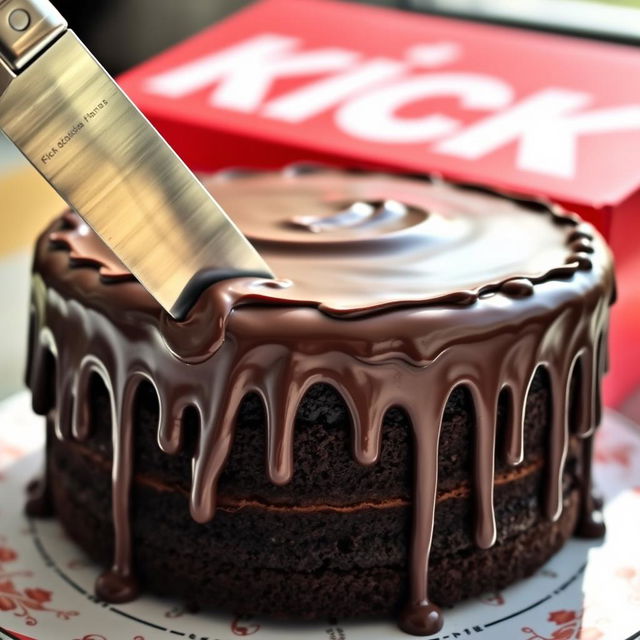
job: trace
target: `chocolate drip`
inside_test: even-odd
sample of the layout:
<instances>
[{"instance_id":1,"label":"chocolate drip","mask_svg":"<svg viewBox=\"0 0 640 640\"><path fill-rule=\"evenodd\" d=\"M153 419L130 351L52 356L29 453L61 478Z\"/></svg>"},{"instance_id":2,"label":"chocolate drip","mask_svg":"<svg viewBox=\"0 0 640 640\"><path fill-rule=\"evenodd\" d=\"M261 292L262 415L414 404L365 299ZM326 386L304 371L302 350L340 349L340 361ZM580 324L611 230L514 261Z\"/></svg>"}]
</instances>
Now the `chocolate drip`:
<instances>
[{"instance_id":1,"label":"chocolate drip","mask_svg":"<svg viewBox=\"0 0 640 640\"><path fill-rule=\"evenodd\" d=\"M523 257L523 264L493 270L488 280L453 275L460 288L447 291L436 282L424 284L427 295L404 290L380 293L368 266L330 298L324 299L305 281L296 280L297 255L291 261L292 285L245 279L219 283L203 294L186 323L178 324L167 317L136 282L102 283L96 269L68 269L69 254L51 249L45 236L38 245L35 267L31 384L36 410L48 410L44 388L46 353L56 357L56 437L84 439L91 436L86 393L91 374L100 374L111 397L113 428L113 509L115 552L112 568L99 578L96 591L102 599L120 602L136 596L129 505L133 467L132 411L138 386L145 379L155 387L159 404L158 443L170 455L182 448L184 412L190 407L199 413L200 433L193 463L190 509L193 519L204 523L216 515L216 486L232 446L236 414L243 398L253 391L263 399L266 414L268 475L275 484L287 484L294 472L293 434L296 409L309 386L324 381L338 390L352 414L353 455L360 464L375 464L379 456L383 417L390 407L401 407L411 420L415 445L414 514L409 563L409 598L400 620L401 628L412 634L431 634L442 626L442 613L428 598L428 570L438 479L438 447L443 409L452 391L461 384L469 390L476 417L474 464L475 540L479 547L491 547L496 540L493 492L499 393L509 393L505 440L505 459L514 466L523 461L523 413L530 382L539 366L546 370L553 399L544 510L550 519L558 518L562 509L562 477L569 439L568 408L569 384L580 361L583 407L579 429L587 456L593 434L604 347L597 349L605 330L613 282L610 256L600 237L589 227L549 209L532 212L508 203L509 215L533 216L526 225L539 220L549 246L544 260ZM432 185L428 220L438 219L438 196L444 209L465 206L475 235L453 235L482 245L482 231L504 223L491 212L502 207L505 198ZM390 199L409 192L411 206L418 206L419 187L390 179L359 178L354 187L342 176L339 183L374 201L385 188ZM273 222L257 224L257 232L279 237L270 250L284 262L292 231ZM590 465L584 464L582 531L591 531ZM318 258L316 277L320 289L343 253ZM394 278L402 281L404 261L415 257L411 236L395 249L399 257ZM313 199L319 187L314 174L286 187L297 195L311 179ZM271 193L272 184L263 176L242 179ZM366 285L347 307L346 288ZM453 213L443 231L456 227ZM248 190L236 189L241 204ZM261 210L259 201L249 198L251 207ZM589 247L589 268L583 259ZM281 191L286 186L270 177Z\"/></svg>"},{"instance_id":2,"label":"chocolate drip","mask_svg":"<svg viewBox=\"0 0 640 640\"><path fill-rule=\"evenodd\" d=\"M70 212L63 216L64 229L50 233L50 240L55 244L61 245L69 250L69 257L72 264L76 266L88 265L98 267L101 276L106 280L132 280L132 275L120 260L113 254L99 237L94 233L86 223Z\"/></svg>"}]
</instances>

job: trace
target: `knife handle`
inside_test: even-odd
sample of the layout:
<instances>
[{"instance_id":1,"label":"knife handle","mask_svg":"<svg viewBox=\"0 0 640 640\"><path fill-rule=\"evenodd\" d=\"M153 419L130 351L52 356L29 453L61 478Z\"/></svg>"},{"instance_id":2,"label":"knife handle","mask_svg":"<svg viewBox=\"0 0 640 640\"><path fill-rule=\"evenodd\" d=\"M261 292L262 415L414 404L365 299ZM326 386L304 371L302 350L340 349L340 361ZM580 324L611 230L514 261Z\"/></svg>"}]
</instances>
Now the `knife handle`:
<instances>
[{"instance_id":1,"label":"knife handle","mask_svg":"<svg viewBox=\"0 0 640 640\"><path fill-rule=\"evenodd\" d=\"M32 60L43 51L67 29L67 22L48 0L0 0L0 61L2 68L0 72L0 92L2 88L2 76L18 73Z\"/></svg>"}]
</instances>

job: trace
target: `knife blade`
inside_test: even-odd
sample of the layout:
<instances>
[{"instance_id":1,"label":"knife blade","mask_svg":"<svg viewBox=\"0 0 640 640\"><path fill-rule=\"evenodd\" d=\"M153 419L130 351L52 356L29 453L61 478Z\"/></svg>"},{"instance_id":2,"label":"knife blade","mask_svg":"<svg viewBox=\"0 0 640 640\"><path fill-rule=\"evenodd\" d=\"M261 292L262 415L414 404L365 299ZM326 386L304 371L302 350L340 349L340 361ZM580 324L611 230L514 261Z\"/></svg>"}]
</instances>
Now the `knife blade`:
<instances>
[{"instance_id":1,"label":"knife blade","mask_svg":"<svg viewBox=\"0 0 640 640\"><path fill-rule=\"evenodd\" d=\"M268 266L214 199L69 28L64 19L47 0L0 0L0 128L77 214L87 222L165 310L178 320L183 319L202 291L216 281L239 276L274 277Z\"/></svg>"}]
</instances>

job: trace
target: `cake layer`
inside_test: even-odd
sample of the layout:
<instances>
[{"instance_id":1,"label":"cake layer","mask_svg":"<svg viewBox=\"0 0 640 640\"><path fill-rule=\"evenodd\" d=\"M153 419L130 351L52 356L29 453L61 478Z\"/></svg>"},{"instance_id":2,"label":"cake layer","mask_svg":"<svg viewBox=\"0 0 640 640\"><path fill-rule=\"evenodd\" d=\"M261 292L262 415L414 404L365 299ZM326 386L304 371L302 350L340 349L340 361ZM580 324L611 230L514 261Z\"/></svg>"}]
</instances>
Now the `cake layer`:
<instances>
[{"instance_id":1,"label":"cake layer","mask_svg":"<svg viewBox=\"0 0 640 640\"><path fill-rule=\"evenodd\" d=\"M188 498L181 492L139 474L134 481L132 509L133 540L136 545L134 567L141 582L150 592L175 596L188 605L289 618L309 618L376 616L397 611L406 595L407 555L411 524L411 505L361 504L339 511L320 504L302 512L294 507L221 506L213 523L197 524L188 517ZM443 605L503 587L539 568L574 531L578 515L578 495L574 473L566 473L563 516L555 524L542 517L536 496L541 486L541 474L536 472L525 478L497 486L495 496L498 541L490 550L477 549L472 538L472 500L445 496L436 507L435 532L430 563L430 594L433 601ZM77 446L55 442L51 459L51 483L56 512L68 533L97 561L107 567L113 554L110 476L110 466L97 464L95 457Z\"/></svg>"},{"instance_id":2,"label":"cake layer","mask_svg":"<svg viewBox=\"0 0 640 640\"><path fill-rule=\"evenodd\" d=\"M319 502L337 505L392 499L410 502L412 494L412 436L410 423L405 413L391 408L384 418L380 457L376 465L366 466L358 463L353 457L352 423L348 409L337 391L328 385L318 384L311 387L300 404L296 416L293 446L294 469L290 482L280 486L270 482L267 469L268 433L262 402L257 395L248 396L240 406L230 453L218 485L218 503L223 504L228 498L253 499L269 504L302 506ZM135 409L134 450L136 474L152 475L188 494L191 488L191 463L197 446L198 432L197 416L192 414L186 421L184 442L180 450L171 456L157 446L158 405L156 395L151 385L141 385ZM443 416L438 457L438 493L460 490L463 485L469 495L473 478L474 418L471 400L463 388L457 388L449 397ZM550 411L549 386L541 369L532 380L527 399L524 422L524 459L516 469L506 461L506 435L504 427L507 412L504 397L499 410L499 427L496 445L496 476L521 475L523 467L542 465L548 448ZM95 374L91 388L92 436L82 446L100 454L104 461L112 458L112 441L109 396L99 376ZM577 413L574 409L570 417L572 429L577 430ZM577 401L577 390L574 378L573 403Z\"/></svg>"},{"instance_id":3,"label":"cake layer","mask_svg":"<svg viewBox=\"0 0 640 640\"><path fill-rule=\"evenodd\" d=\"M248 399L238 417L234 444L220 486L216 519L202 525L189 518L189 451L169 456L154 446L157 403L151 389L140 389L135 410L136 456L131 512L135 572L150 591L177 596L191 605L294 618L373 616L397 610L406 594L407 562L411 525L410 425L400 411L387 416L380 459L375 467L364 467L353 460L349 440L349 416L340 397L330 388L319 384L309 390L298 411L294 452L299 464L290 484L274 488L262 475L258 461L266 459L265 427L259 405ZM527 457L516 471L504 462L496 472L494 498L497 544L489 550L477 549L474 538L471 457L473 418L471 401L463 392L453 393L444 414L439 466L449 472L440 474L430 564L432 600L443 605L489 590L498 589L538 569L574 530L577 518L581 447L571 446L564 474L564 508L561 520L553 524L544 517L545 464L542 456L549 433L548 382L538 373L529 392L526 419ZM91 411L94 437L82 443L56 440L52 419L49 423L50 447L50 478L56 511L70 534L93 558L107 566L113 553L111 480L110 407L107 391L96 376L91 387Z\"/></svg>"}]
</instances>

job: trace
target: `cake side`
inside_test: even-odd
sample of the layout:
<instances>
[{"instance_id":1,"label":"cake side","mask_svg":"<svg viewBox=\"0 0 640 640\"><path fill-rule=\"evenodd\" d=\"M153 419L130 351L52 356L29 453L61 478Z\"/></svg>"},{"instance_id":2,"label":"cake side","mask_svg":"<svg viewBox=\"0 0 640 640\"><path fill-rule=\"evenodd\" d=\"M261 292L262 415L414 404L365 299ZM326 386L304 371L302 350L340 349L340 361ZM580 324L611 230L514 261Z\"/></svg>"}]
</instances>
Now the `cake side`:
<instances>
[{"instance_id":1,"label":"cake side","mask_svg":"<svg viewBox=\"0 0 640 640\"><path fill-rule=\"evenodd\" d=\"M406 596L407 550L411 521L411 427L399 412L391 412L385 420L380 461L375 467L362 467L351 457L348 416L338 396L322 386L310 389L298 412L294 445L296 468L291 483L279 488L264 482L265 431L259 404L249 401L241 408L230 458L219 482L217 515L211 523L197 524L188 517L189 450L161 460L155 441L154 397L150 389L142 390L137 410L132 515L136 574L146 590L179 597L192 605L280 617L313 619L397 614ZM564 478L564 513L556 524L542 516L544 480L542 456L548 418L548 392L541 375L536 376L527 404L525 460L517 470L510 469L499 455L494 498L497 544L489 550L478 550L473 539L470 452L474 427L467 398L458 391L447 405L441 438L457 435L447 450L440 449L438 467L449 472L440 474L430 561L430 595L441 606L484 592L499 589L537 569L571 534L577 522L580 456L577 439L573 438ZM108 565L113 549L111 507L109 402L103 387L95 381L93 408L95 417L93 437L85 443L54 441L51 455L53 496L57 514L69 532L98 562ZM235 472L238 467L252 470L252 479ZM323 442L323 455L317 456L318 442ZM327 483L318 489L317 476ZM318 404L324 415L315 415ZM328 479L337 470L335 481Z\"/></svg>"}]
</instances>

